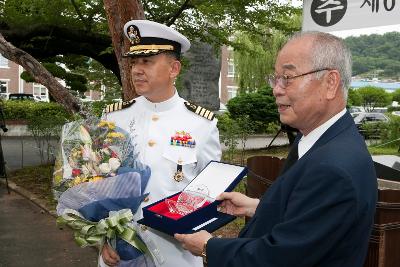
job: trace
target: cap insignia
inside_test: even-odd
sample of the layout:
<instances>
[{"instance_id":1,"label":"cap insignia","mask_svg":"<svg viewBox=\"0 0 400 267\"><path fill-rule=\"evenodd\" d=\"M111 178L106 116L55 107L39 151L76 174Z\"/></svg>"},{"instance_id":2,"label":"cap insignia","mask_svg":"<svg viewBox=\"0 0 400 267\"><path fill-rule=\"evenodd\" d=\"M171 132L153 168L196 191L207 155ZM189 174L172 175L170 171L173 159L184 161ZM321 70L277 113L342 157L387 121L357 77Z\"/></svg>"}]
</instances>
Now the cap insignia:
<instances>
[{"instance_id":1,"label":"cap insignia","mask_svg":"<svg viewBox=\"0 0 400 267\"><path fill-rule=\"evenodd\" d=\"M127 34L132 45L136 45L136 44L140 43L140 38L141 38L139 29L134 25L130 25L127 30Z\"/></svg>"}]
</instances>

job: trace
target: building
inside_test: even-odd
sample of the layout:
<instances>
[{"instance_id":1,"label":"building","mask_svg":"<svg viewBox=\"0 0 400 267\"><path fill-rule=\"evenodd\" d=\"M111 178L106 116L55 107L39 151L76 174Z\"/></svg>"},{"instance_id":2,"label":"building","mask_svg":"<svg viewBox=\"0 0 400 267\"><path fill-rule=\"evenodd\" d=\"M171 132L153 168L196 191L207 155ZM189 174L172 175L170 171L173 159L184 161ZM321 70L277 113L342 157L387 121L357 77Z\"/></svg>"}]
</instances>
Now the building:
<instances>
[{"instance_id":1,"label":"building","mask_svg":"<svg viewBox=\"0 0 400 267\"><path fill-rule=\"evenodd\" d=\"M233 47L223 46L221 49L221 62L220 85L220 103L226 104L229 100L237 95L238 87L235 80L235 68L233 54Z\"/></svg>"},{"instance_id":2,"label":"building","mask_svg":"<svg viewBox=\"0 0 400 267\"><path fill-rule=\"evenodd\" d=\"M39 97L44 101L49 101L49 96L48 91L43 85L36 83L28 83L23 80L20 76L24 69L19 65L7 59L0 55L0 96L4 97L11 93L25 93L32 94Z\"/></svg>"},{"instance_id":3,"label":"building","mask_svg":"<svg viewBox=\"0 0 400 267\"><path fill-rule=\"evenodd\" d=\"M49 93L46 87L38 83L28 83L23 80L20 76L24 69L19 65L7 59L0 54L0 97L5 98L11 93L22 93L33 94L35 97L47 102L49 101ZM91 91L85 93L86 100L99 100L103 98L101 92L91 90ZM61 84L66 85L62 81Z\"/></svg>"}]
</instances>

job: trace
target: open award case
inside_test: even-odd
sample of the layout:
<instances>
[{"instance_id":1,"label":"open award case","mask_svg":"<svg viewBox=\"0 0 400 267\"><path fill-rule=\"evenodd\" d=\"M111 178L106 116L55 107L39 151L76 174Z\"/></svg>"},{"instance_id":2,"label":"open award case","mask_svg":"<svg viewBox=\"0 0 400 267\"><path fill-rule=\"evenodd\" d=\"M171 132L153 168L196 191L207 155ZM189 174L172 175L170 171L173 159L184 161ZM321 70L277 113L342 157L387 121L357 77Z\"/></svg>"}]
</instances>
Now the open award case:
<instances>
[{"instance_id":1,"label":"open award case","mask_svg":"<svg viewBox=\"0 0 400 267\"><path fill-rule=\"evenodd\" d=\"M218 195L225 191L226 192L232 191L234 188L247 173L247 167L214 161L210 161L206 167L187 185L184 190L143 208L143 218L137 222L170 235L177 233L191 233L203 230L213 232L236 218L235 216L230 215L217 211L217 207L221 202L215 200Z\"/></svg>"}]
</instances>

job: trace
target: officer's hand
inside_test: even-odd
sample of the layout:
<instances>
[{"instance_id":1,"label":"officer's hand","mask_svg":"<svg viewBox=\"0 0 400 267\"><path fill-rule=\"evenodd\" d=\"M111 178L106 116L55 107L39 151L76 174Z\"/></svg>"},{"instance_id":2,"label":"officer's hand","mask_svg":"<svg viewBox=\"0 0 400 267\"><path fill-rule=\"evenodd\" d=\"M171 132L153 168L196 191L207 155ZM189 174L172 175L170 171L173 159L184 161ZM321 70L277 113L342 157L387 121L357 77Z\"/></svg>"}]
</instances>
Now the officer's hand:
<instances>
[{"instance_id":1,"label":"officer's hand","mask_svg":"<svg viewBox=\"0 0 400 267\"><path fill-rule=\"evenodd\" d=\"M115 266L119 263L120 259L120 258L116 251L111 248L108 244L104 244L103 248L102 249L101 255L105 264L106 264L109 266Z\"/></svg>"},{"instance_id":2,"label":"officer's hand","mask_svg":"<svg viewBox=\"0 0 400 267\"><path fill-rule=\"evenodd\" d=\"M222 200L223 202L219 205L218 210L225 213L237 216L245 216L252 217L254 214L257 207L259 203L259 199L250 198L240 193L236 192L224 192L217 197L217 200Z\"/></svg>"},{"instance_id":3,"label":"officer's hand","mask_svg":"<svg viewBox=\"0 0 400 267\"><path fill-rule=\"evenodd\" d=\"M195 234L175 234L174 237L180 242L181 242L183 248L190 251L193 255L198 256L200 256L203 250L205 242L212 238L212 235L206 231L202 230L202 231L194 233Z\"/></svg>"}]
</instances>

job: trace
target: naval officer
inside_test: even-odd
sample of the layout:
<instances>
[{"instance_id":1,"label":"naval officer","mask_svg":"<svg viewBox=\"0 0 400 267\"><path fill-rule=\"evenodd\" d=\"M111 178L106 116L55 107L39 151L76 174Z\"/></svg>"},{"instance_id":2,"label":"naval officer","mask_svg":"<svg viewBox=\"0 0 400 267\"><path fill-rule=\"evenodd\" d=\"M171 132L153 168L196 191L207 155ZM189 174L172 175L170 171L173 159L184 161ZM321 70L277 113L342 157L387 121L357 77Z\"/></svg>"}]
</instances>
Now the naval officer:
<instances>
[{"instance_id":1,"label":"naval officer","mask_svg":"<svg viewBox=\"0 0 400 267\"><path fill-rule=\"evenodd\" d=\"M189 50L190 43L186 37L173 29L161 24L145 20L132 20L125 24L124 33L131 43L130 50L124 55L132 59L131 77L134 87L139 97L132 100L107 106L105 113L105 118L134 135L139 152L139 159L151 168L151 176L145 192L150 194L135 215L135 221L142 218L142 207L150 204L180 191L212 160L220 160L221 152L217 122L212 112L185 100L180 97L174 85L175 81L181 70L180 54ZM202 266L202 258L193 256L190 252L183 250L175 239L158 231L149 228L139 227L139 233L151 252L155 266ZM107 245L103 246L101 253L100 265L119 266L147 266L145 261L124 261ZM182 138L187 141L181 143Z\"/></svg>"}]
</instances>

